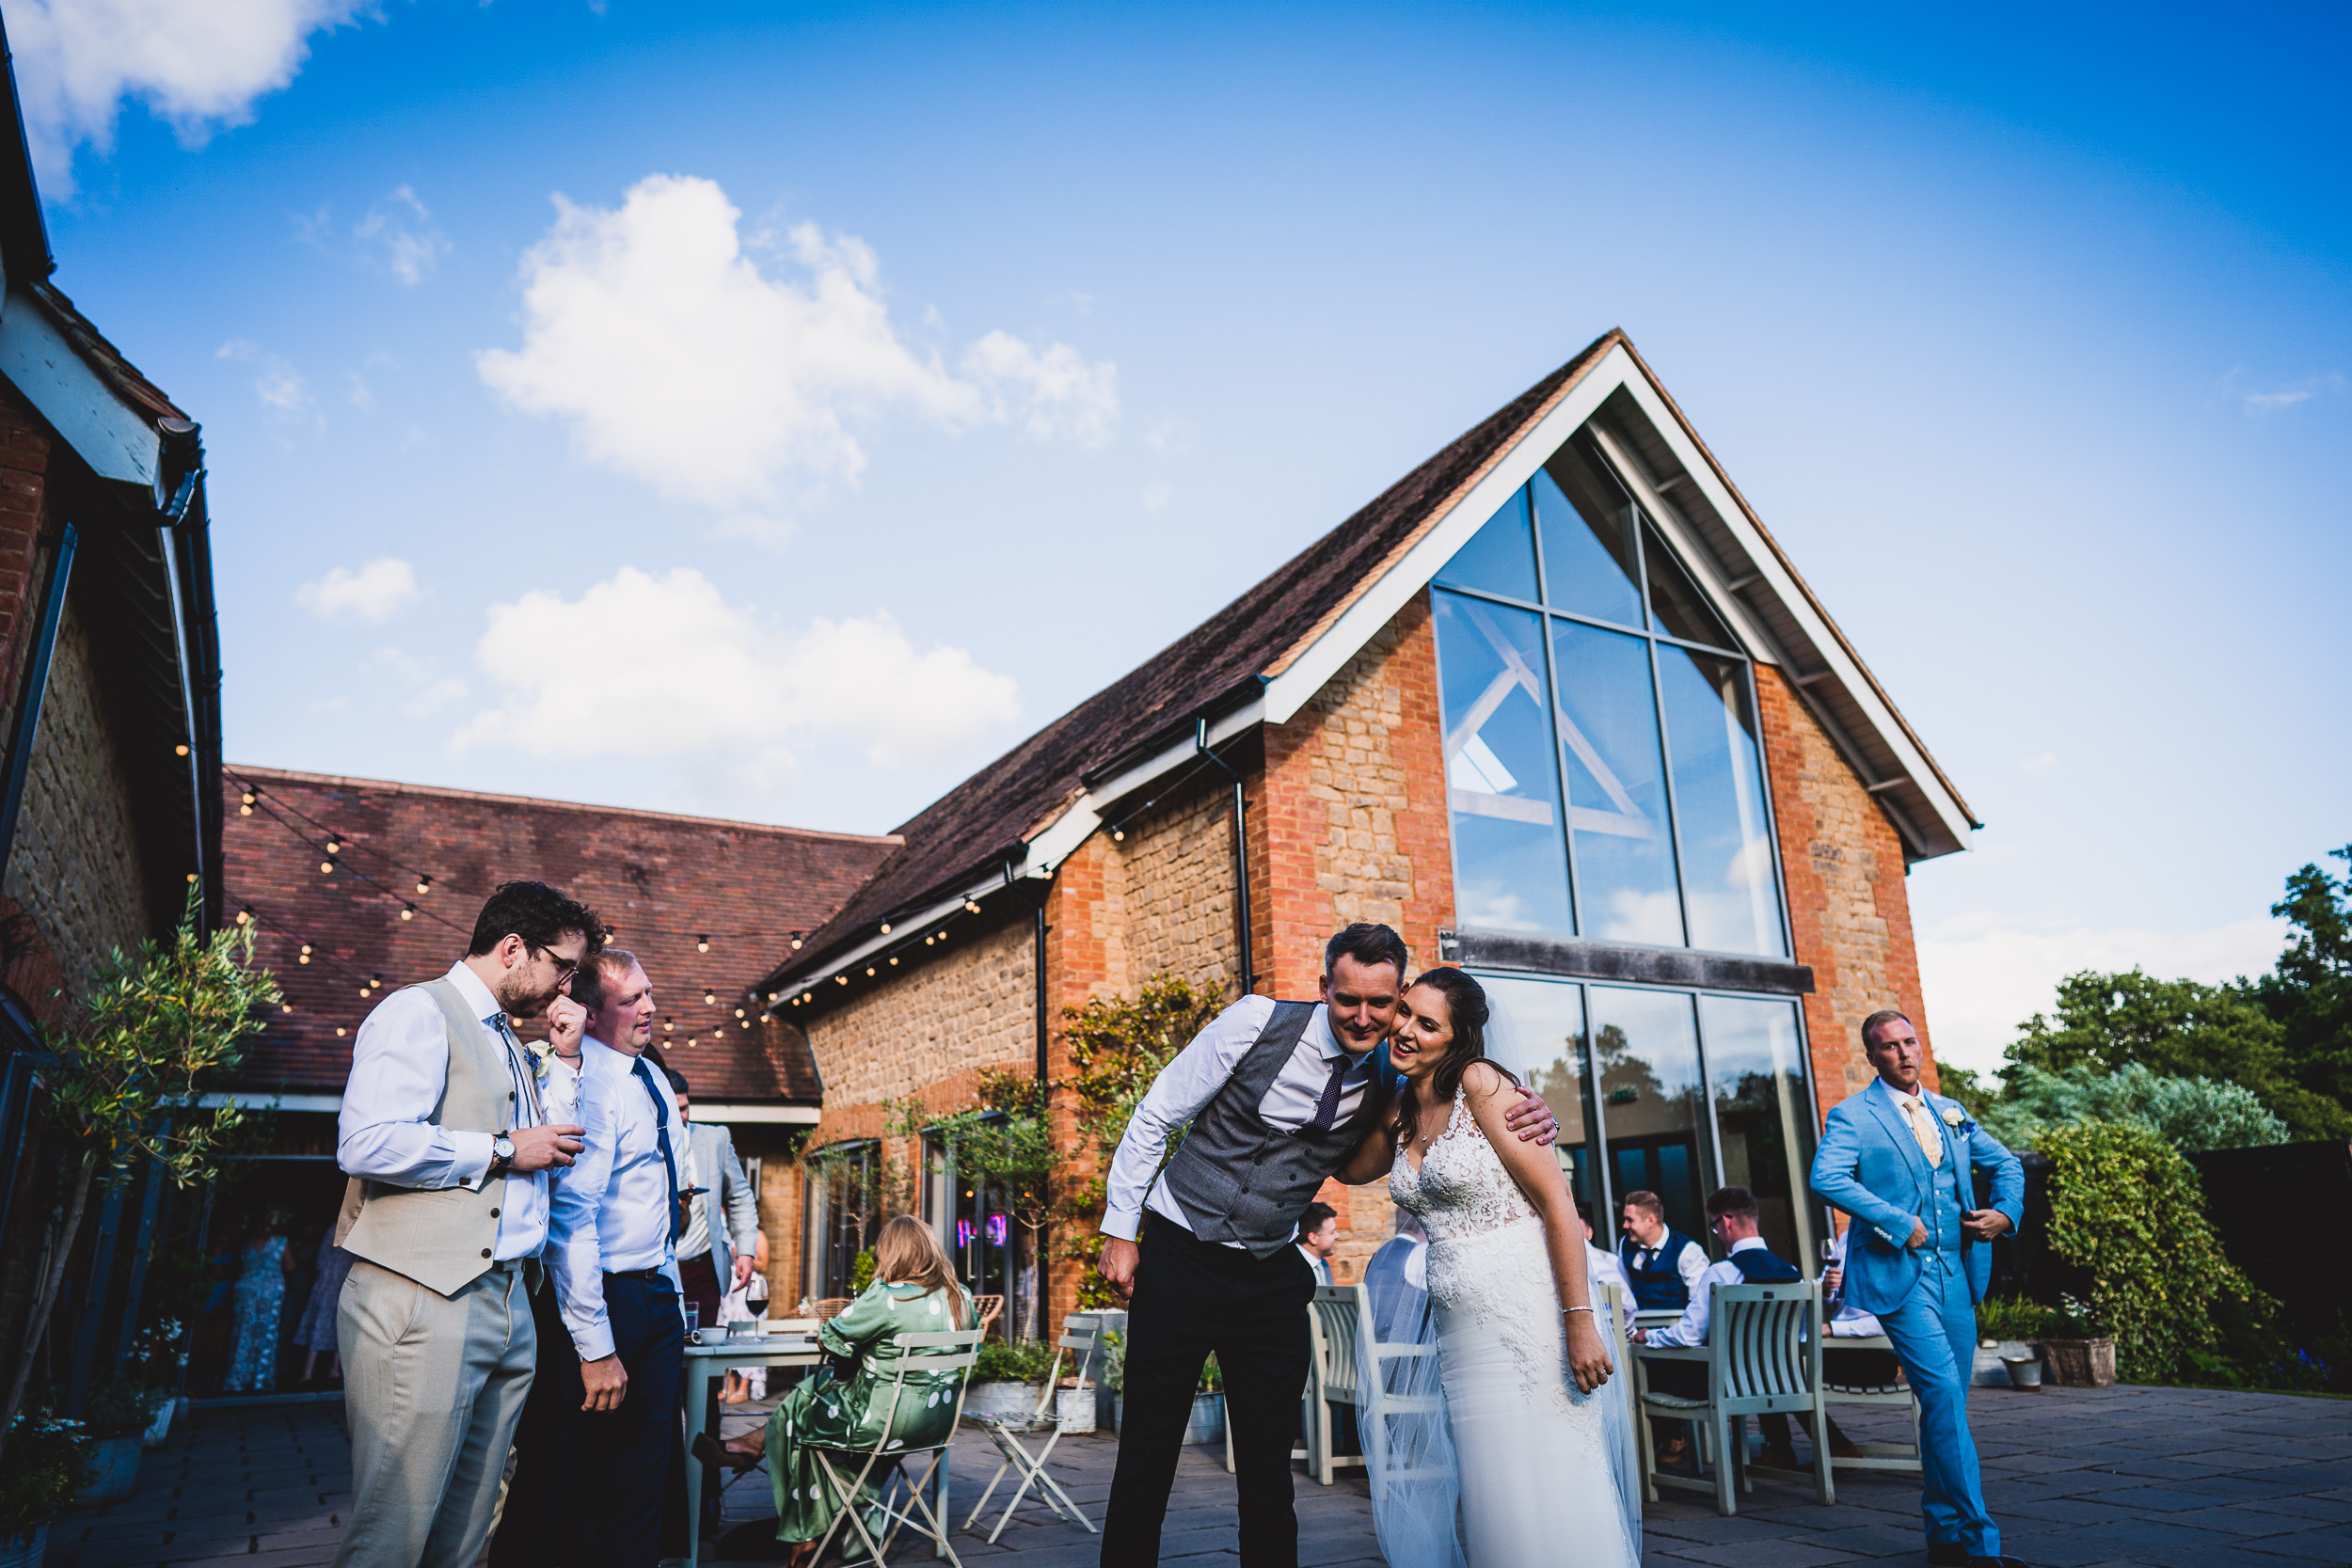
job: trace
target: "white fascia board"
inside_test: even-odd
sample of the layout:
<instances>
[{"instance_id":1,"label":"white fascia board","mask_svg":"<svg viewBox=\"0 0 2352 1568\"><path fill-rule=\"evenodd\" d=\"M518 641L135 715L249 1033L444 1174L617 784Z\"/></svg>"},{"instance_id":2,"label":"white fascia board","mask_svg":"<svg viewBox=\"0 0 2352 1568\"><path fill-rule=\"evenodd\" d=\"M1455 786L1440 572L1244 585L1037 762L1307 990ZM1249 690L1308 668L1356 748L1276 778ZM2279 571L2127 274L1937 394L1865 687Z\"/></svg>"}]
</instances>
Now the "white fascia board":
<instances>
[{"instance_id":1,"label":"white fascia board","mask_svg":"<svg viewBox=\"0 0 2352 1568\"><path fill-rule=\"evenodd\" d=\"M1637 375L1627 379L1631 394L1660 438L1665 443L1748 555L1748 563L1803 627L1824 664L1844 688L1956 840L1964 849L1971 842L1973 825L1836 635L1750 520L1645 378Z\"/></svg>"},{"instance_id":2,"label":"white fascia board","mask_svg":"<svg viewBox=\"0 0 2352 1568\"><path fill-rule=\"evenodd\" d=\"M234 1105L246 1110L340 1113L342 1098L340 1093L278 1093L232 1091L206 1093L197 1101L201 1108L215 1109Z\"/></svg>"},{"instance_id":3,"label":"white fascia board","mask_svg":"<svg viewBox=\"0 0 2352 1568\"><path fill-rule=\"evenodd\" d=\"M1265 721L1279 724L1296 714L1421 590L1518 488L1529 482L1544 460L1576 431L1618 386L1641 379L1633 360L1621 344L1613 346L1533 430L1527 433L1378 582L1372 584L1291 667L1268 683L1263 704Z\"/></svg>"},{"instance_id":4,"label":"white fascia board","mask_svg":"<svg viewBox=\"0 0 2352 1568\"><path fill-rule=\"evenodd\" d=\"M1707 553L1689 536L1678 511L1650 482L1640 463L1606 429L1597 425L1592 433L1647 515L1668 541L1684 569L1697 583L1717 613L1729 624L1740 645L1756 662L1777 666L1783 659L1772 639L1757 625L1744 604L1719 580Z\"/></svg>"},{"instance_id":5,"label":"white fascia board","mask_svg":"<svg viewBox=\"0 0 2352 1568\"><path fill-rule=\"evenodd\" d=\"M161 470L161 438L151 417L122 401L106 382L83 360L30 294L11 291L0 314L0 374L17 388L93 471L104 479L140 485L152 493Z\"/></svg>"},{"instance_id":6,"label":"white fascia board","mask_svg":"<svg viewBox=\"0 0 2352 1568\"><path fill-rule=\"evenodd\" d=\"M932 922L963 909L966 902L1004 886L1002 876L992 874L913 914L893 922L895 931L885 934L878 931L871 939L840 956L819 971L814 972L790 990L776 992L777 1000L764 1005L764 1014L778 1017L794 997L814 991L818 985L874 956L907 941L909 932L918 932Z\"/></svg>"},{"instance_id":7,"label":"white fascia board","mask_svg":"<svg viewBox=\"0 0 2352 1568\"><path fill-rule=\"evenodd\" d=\"M702 1123L778 1123L813 1125L821 1120L822 1111L811 1106L696 1101L691 1104L691 1121Z\"/></svg>"}]
</instances>

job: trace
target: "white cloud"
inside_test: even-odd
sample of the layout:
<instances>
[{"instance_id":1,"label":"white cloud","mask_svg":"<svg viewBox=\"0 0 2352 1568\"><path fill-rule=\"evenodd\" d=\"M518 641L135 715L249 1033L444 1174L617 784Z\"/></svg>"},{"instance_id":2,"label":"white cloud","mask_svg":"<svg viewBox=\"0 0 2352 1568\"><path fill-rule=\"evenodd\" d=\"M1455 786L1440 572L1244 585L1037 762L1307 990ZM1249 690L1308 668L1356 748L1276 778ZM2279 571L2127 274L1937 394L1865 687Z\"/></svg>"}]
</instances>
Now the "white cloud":
<instances>
[{"instance_id":1,"label":"white cloud","mask_svg":"<svg viewBox=\"0 0 2352 1568\"><path fill-rule=\"evenodd\" d=\"M2059 759L2056 752L2044 751L2022 760L2018 765L2020 771L2029 774L2038 774L2049 771L2058 766Z\"/></svg>"},{"instance_id":2,"label":"white cloud","mask_svg":"<svg viewBox=\"0 0 2352 1568\"><path fill-rule=\"evenodd\" d=\"M891 412L906 412L948 429L1017 421L1031 434L1099 445L1117 425L1115 367L1087 363L1066 344L1037 350L1005 333L991 333L973 347L958 372L906 344L888 317L876 255L862 241L803 224L789 230L784 245L800 277L771 277L745 251L739 213L713 181L658 175L638 182L616 211L579 206L557 197L558 221L523 260L524 332L521 348L486 350L476 357L482 379L513 408L568 420L582 456L642 479L668 496L723 509L774 509L786 476L854 482L868 461L857 431Z\"/></svg>"},{"instance_id":3,"label":"white cloud","mask_svg":"<svg viewBox=\"0 0 2352 1568\"><path fill-rule=\"evenodd\" d=\"M378 624L421 596L412 566L405 561L387 557L371 561L357 573L338 565L318 581L302 585L295 593L296 604L324 620L345 615Z\"/></svg>"},{"instance_id":4,"label":"white cloud","mask_svg":"<svg viewBox=\"0 0 2352 1568\"><path fill-rule=\"evenodd\" d=\"M413 287L433 272L451 243L430 221L432 215L409 186L403 184L372 208L353 230L353 236L400 282Z\"/></svg>"},{"instance_id":5,"label":"white cloud","mask_svg":"<svg viewBox=\"0 0 2352 1568\"><path fill-rule=\"evenodd\" d=\"M293 416L308 411L313 400L306 379L285 359L246 340L231 340L215 352L217 358L254 365L260 371L252 384L253 391L263 406L274 414Z\"/></svg>"},{"instance_id":6,"label":"white cloud","mask_svg":"<svg viewBox=\"0 0 2352 1568\"><path fill-rule=\"evenodd\" d=\"M437 677L434 660L410 655L399 647L379 647L373 656L375 664L390 673L395 681L407 689L407 695L400 701L401 711L410 718L424 718L470 694L466 681L453 677Z\"/></svg>"},{"instance_id":7,"label":"white cloud","mask_svg":"<svg viewBox=\"0 0 2352 1568\"><path fill-rule=\"evenodd\" d=\"M40 179L52 198L72 194L72 151L86 143L103 154L111 150L119 107L126 98L142 102L190 145L199 145L214 129L246 122L258 97L289 85L308 56L310 35L352 19L364 0L222 0L201 5L181 0L11 0L7 22L28 136Z\"/></svg>"},{"instance_id":8,"label":"white cloud","mask_svg":"<svg viewBox=\"0 0 2352 1568\"><path fill-rule=\"evenodd\" d=\"M1997 1069L2018 1025L2037 1012L2050 1012L2058 980L2083 970L2120 971L2137 966L2161 978L2192 978L2209 984L2268 971L2286 942L2284 923L2257 917L2201 931L2172 933L2125 927L2057 931L2024 929L1980 915L1956 918L1918 940L1917 950L1932 1046L1939 1057L1979 1070Z\"/></svg>"},{"instance_id":9,"label":"white cloud","mask_svg":"<svg viewBox=\"0 0 2352 1568\"><path fill-rule=\"evenodd\" d=\"M790 744L808 736L836 736L861 743L875 765L897 769L938 758L1019 714L1015 681L979 668L963 650L940 645L920 653L887 613L836 622L819 619L796 633L774 628L753 609L731 605L699 571L678 567L660 578L626 567L572 601L546 592L491 607L476 661L502 696L499 705L479 712L456 737L458 745L515 746L535 754L575 759L718 752L772 783L795 768Z\"/></svg>"},{"instance_id":10,"label":"white cloud","mask_svg":"<svg viewBox=\"0 0 2352 1568\"><path fill-rule=\"evenodd\" d=\"M2329 372L2311 375L2297 382L2265 389L2250 389L2239 393L2240 406L2249 416L2263 416L2281 412L2325 394L2340 394L2347 388L2346 378L2340 373Z\"/></svg>"}]
</instances>

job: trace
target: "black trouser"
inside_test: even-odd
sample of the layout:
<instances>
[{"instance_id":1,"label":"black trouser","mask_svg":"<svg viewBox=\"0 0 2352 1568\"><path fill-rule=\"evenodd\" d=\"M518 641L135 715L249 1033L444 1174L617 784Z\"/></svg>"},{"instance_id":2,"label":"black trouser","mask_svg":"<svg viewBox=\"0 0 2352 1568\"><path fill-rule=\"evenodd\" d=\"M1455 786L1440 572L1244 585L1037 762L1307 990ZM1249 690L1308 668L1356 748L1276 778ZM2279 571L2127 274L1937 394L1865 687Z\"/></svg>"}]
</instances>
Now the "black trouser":
<instances>
[{"instance_id":1,"label":"black trouser","mask_svg":"<svg viewBox=\"0 0 2352 1568\"><path fill-rule=\"evenodd\" d=\"M1206 1356L1214 1350L1222 1370L1238 1489L1241 1568L1296 1568L1297 1531L1290 1458L1311 1360L1307 1309L1316 1281L1296 1247L1285 1244L1270 1259L1202 1240L1157 1217L1147 1215L1130 1310L1119 1453L1103 1535L1103 1568L1146 1568L1158 1562L1163 1522L1200 1374Z\"/></svg>"},{"instance_id":2,"label":"black trouser","mask_svg":"<svg viewBox=\"0 0 2352 1568\"><path fill-rule=\"evenodd\" d=\"M677 1293L664 1275L649 1270L604 1276L605 1300L615 1349L628 1379L625 1399L616 1412L584 1414L580 1418L585 1489L593 1513L595 1533L589 1560L617 1568L654 1568L673 1450L678 1432L684 1338Z\"/></svg>"},{"instance_id":3,"label":"black trouser","mask_svg":"<svg viewBox=\"0 0 2352 1568\"><path fill-rule=\"evenodd\" d=\"M580 1428L584 1392L573 1341L563 1324L552 1282L543 1275L531 1298L537 1337L536 1371L516 1435L516 1465L490 1550L489 1568L543 1568L579 1563L587 1539L580 1484Z\"/></svg>"}]
</instances>

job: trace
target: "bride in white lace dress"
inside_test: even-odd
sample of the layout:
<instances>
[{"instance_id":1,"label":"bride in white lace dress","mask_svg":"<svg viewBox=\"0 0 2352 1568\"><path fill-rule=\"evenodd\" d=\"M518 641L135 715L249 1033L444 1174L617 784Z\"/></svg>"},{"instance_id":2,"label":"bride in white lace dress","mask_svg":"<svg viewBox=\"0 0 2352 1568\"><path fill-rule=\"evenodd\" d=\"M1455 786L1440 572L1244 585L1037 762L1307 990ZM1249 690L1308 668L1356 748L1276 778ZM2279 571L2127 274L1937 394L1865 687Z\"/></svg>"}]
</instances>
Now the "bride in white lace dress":
<instances>
[{"instance_id":1,"label":"bride in white lace dress","mask_svg":"<svg viewBox=\"0 0 2352 1568\"><path fill-rule=\"evenodd\" d=\"M1433 969L1404 996L1390 1059L1404 1077L1394 1124L1365 1140L1340 1179L1359 1184L1388 1171L1393 1201L1420 1217L1428 1234L1426 1303L1385 1299L1373 1305L1386 1339L1434 1338L1438 1378L1418 1370L1429 1358L1406 1354L1363 1368L1385 1384L1392 1414L1367 1436L1382 1548L1394 1568L1636 1568L1638 1513L1622 1489L1623 1391L1610 1385L1614 1327L1602 1323L1586 1273L1584 1236L1564 1177L1550 1151L1506 1136L1502 1117L1517 1098L1511 1074L1483 1056L1487 1004L1482 987L1459 970Z\"/></svg>"}]
</instances>

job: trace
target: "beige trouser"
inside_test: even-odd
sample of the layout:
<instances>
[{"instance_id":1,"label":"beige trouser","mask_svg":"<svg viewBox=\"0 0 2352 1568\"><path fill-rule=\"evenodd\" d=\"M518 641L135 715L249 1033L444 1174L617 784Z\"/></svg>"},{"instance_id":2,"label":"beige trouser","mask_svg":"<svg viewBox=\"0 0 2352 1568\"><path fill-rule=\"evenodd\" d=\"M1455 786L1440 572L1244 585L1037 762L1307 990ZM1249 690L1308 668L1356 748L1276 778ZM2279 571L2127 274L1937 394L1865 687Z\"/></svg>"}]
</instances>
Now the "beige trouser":
<instances>
[{"instance_id":1,"label":"beige trouser","mask_svg":"<svg viewBox=\"0 0 2352 1568\"><path fill-rule=\"evenodd\" d=\"M449 1298L364 1259L354 1262L339 1300L338 1324L353 1462L354 1498L334 1568L472 1568L490 1531L502 1470L535 1369L535 1333L522 1262L501 1263Z\"/></svg>"}]
</instances>

